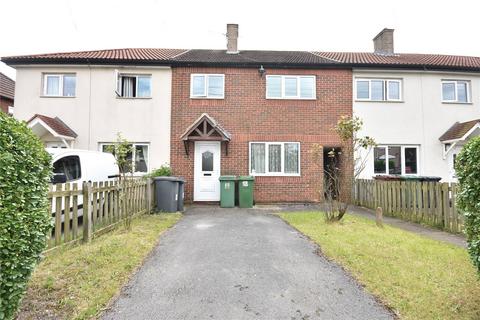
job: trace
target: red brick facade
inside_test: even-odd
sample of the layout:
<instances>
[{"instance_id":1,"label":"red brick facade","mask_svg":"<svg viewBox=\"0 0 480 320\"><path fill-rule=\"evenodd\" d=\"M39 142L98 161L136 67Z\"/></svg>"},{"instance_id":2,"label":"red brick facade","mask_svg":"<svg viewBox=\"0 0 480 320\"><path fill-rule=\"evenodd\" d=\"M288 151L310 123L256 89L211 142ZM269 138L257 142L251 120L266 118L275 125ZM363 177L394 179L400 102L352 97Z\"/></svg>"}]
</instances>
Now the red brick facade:
<instances>
[{"instance_id":1,"label":"red brick facade","mask_svg":"<svg viewBox=\"0 0 480 320\"><path fill-rule=\"evenodd\" d=\"M266 75L316 75L316 100L274 100L266 99L266 78L259 75L258 69L248 68L230 68L174 67L173 71L171 147L171 164L174 174L186 178L185 201L193 201L194 149L191 141L189 156L186 155L184 145L180 138L181 134L203 113L207 113L221 124L232 136L228 148L228 155L225 154L225 146L222 142L221 174L249 175L249 142L259 141L266 142L280 141L285 142L300 142L300 177L256 177L254 198L256 202L314 202L322 200L323 170L323 156L316 157L311 151L315 143L324 146L341 146L341 142L332 129L341 115L352 115L352 72L347 69L266 69ZM190 77L191 73L210 73L225 74L225 98L220 100L208 99L190 99Z\"/></svg>"}]
</instances>

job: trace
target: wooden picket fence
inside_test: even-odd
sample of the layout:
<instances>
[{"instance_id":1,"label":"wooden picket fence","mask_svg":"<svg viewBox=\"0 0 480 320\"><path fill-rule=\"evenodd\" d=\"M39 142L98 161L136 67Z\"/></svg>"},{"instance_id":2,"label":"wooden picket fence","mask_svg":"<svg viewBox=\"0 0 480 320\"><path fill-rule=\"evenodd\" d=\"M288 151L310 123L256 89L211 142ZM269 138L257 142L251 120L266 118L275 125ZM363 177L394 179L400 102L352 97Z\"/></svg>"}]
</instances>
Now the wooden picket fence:
<instances>
[{"instance_id":1,"label":"wooden picket fence","mask_svg":"<svg viewBox=\"0 0 480 320\"><path fill-rule=\"evenodd\" d=\"M124 184L125 191L123 201L120 194L121 186L117 181L95 182L83 182L80 187L78 183L52 184L48 194L49 210L52 214L54 225L48 245L48 250L63 244L82 240L86 242L90 241L93 236L109 231L116 225L127 217L127 213L133 215L140 215L151 211L153 206L153 191L151 179L133 179Z\"/></svg>"},{"instance_id":2,"label":"wooden picket fence","mask_svg":"<svg viewBox=\"0 0 480 320\"><path fill-rule=\"evenodd\" d=\"M385 215L397 217L409 221L431 225L453 233L462 232L464 224L464 217L457 209L455 202L458 189L455 183L426 182L412 181L385 181L360 179L355 182L354 189L354 200L356 205L374 209L381 207Z\"/></svg>"}]
</instances>

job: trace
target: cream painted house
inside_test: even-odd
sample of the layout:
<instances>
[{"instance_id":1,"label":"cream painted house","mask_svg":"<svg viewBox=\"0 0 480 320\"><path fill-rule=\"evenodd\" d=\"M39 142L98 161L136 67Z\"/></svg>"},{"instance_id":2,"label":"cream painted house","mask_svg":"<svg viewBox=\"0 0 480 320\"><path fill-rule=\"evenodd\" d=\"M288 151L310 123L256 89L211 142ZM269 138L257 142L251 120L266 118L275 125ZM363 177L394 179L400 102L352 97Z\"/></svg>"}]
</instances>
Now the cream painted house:
<instances>
[{"instance_id":1,"label":"cream painted house","mask_svg":"<svg viewBox=\"0 0 480 320\"><path fill-rule=\"evenodd\" d=\"M435 176L441 177L443 181L455 181L455 172L453 166L455 156L461 150L461 146L471 137L479 134L478 124L480 117L480 73L425 71L371 70L353 69L354 95L353 113L363 119L364 123L361 135L373 137L379 145L367 155L366 169L362 173L362 178L371 178L375 175L388 174ZM375 100L377 95L392 95L390 99ZM455 94L461 99L453 101ZM386 88L383 94L381 87Z\"/></svg>"},{"instance_id":2,"label":"cream painted house","mask_svg":"<svg viewBox=\"0 0 480 320\"><path fill-rule=\"evenodd\" d=\"M480 71L470 70L465 66L458 65L459 61L479 58L435 55L403 55L393 53L393 30L385 29L374 40L377 48L377 41L386 41L380 37L388 37L387 45L382 47L386 51L379 54L379 59L394 59L405 64L400 67L391 64L385 68L370 66L366 67L353 68L353 113L361 118L364 123L361 135L373 137L379 145L368 153L364 150L359 157L366 158L366 166L360 178L370 179L377 175L432 176L439 177L445 182L455 181L454 159L466 141L472 137L480 134L479 124L480 120ZM436 61L437 66L419 68L414 65L408 66L409 61L423 60ZM457 61L457 65L450 65L453 60Z\"/></svg>"},{"instance_id":3,"label":"cream painted house","mask_svg":"<svg viewBox=\"0 0 480 320\"><path fill-rule=\"evenodd\" d=\"M161 62L183 51L164 49L137 49L129 52L129 61L125 60L126 51L118 50L49 55L32 59L18 59L8 63L17 70L16 105L14 114L16 118L28 121L34 132L41 137L47 147L70 148L93 150L103 150L117 138L117 133L121 133L124 138L133 143L132 165L138 174L145 173L170 162L170 142L172 74L171 67ZM111 56L105 57L106 51Z\"/></svg>"}]
</instances>

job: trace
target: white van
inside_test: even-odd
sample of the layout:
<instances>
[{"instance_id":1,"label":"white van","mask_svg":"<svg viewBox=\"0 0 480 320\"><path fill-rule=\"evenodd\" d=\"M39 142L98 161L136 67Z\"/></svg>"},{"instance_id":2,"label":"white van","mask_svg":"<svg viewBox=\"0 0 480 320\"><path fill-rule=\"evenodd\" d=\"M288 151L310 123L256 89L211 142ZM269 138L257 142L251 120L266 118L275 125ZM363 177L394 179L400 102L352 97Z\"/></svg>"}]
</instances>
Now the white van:
<instances>
[{"instance_id":1,"label":"white van","mask_svg":"<svg viewBox=\"0 0 480 320\"><path fill-rule=\"evenodd\" d=\"M119 168L113 155L109 153L75 149L51 148L46 148L47 152L49 152L52 157L53 167L53 174L52 183L78 182L89 181L93 182L102 181L112 181L119 176Z\"/></svg>"}]
</instances>

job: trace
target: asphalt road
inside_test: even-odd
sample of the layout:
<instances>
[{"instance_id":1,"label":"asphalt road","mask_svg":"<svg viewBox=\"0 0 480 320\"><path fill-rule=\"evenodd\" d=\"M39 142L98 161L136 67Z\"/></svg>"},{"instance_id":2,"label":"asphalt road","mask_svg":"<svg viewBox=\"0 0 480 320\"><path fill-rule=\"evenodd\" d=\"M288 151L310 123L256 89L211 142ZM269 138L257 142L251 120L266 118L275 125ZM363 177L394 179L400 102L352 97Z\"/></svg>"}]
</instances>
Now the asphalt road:
<instances>
[{"instance_id":1,"label":"asphalt road","mask_svg":"<svg viewBox=\"0 0 480 320\"><path fill-rule=\"evenodd\" d=\"M181 221L161 237L160 242L143 266L124 289L121 295L105 313L102 319L276 319L393 319L392 315L368 294L337 265L316 254L318 248L276 216L253 210L197 207L189 210Z\"/></svg>"}]
</instances>

